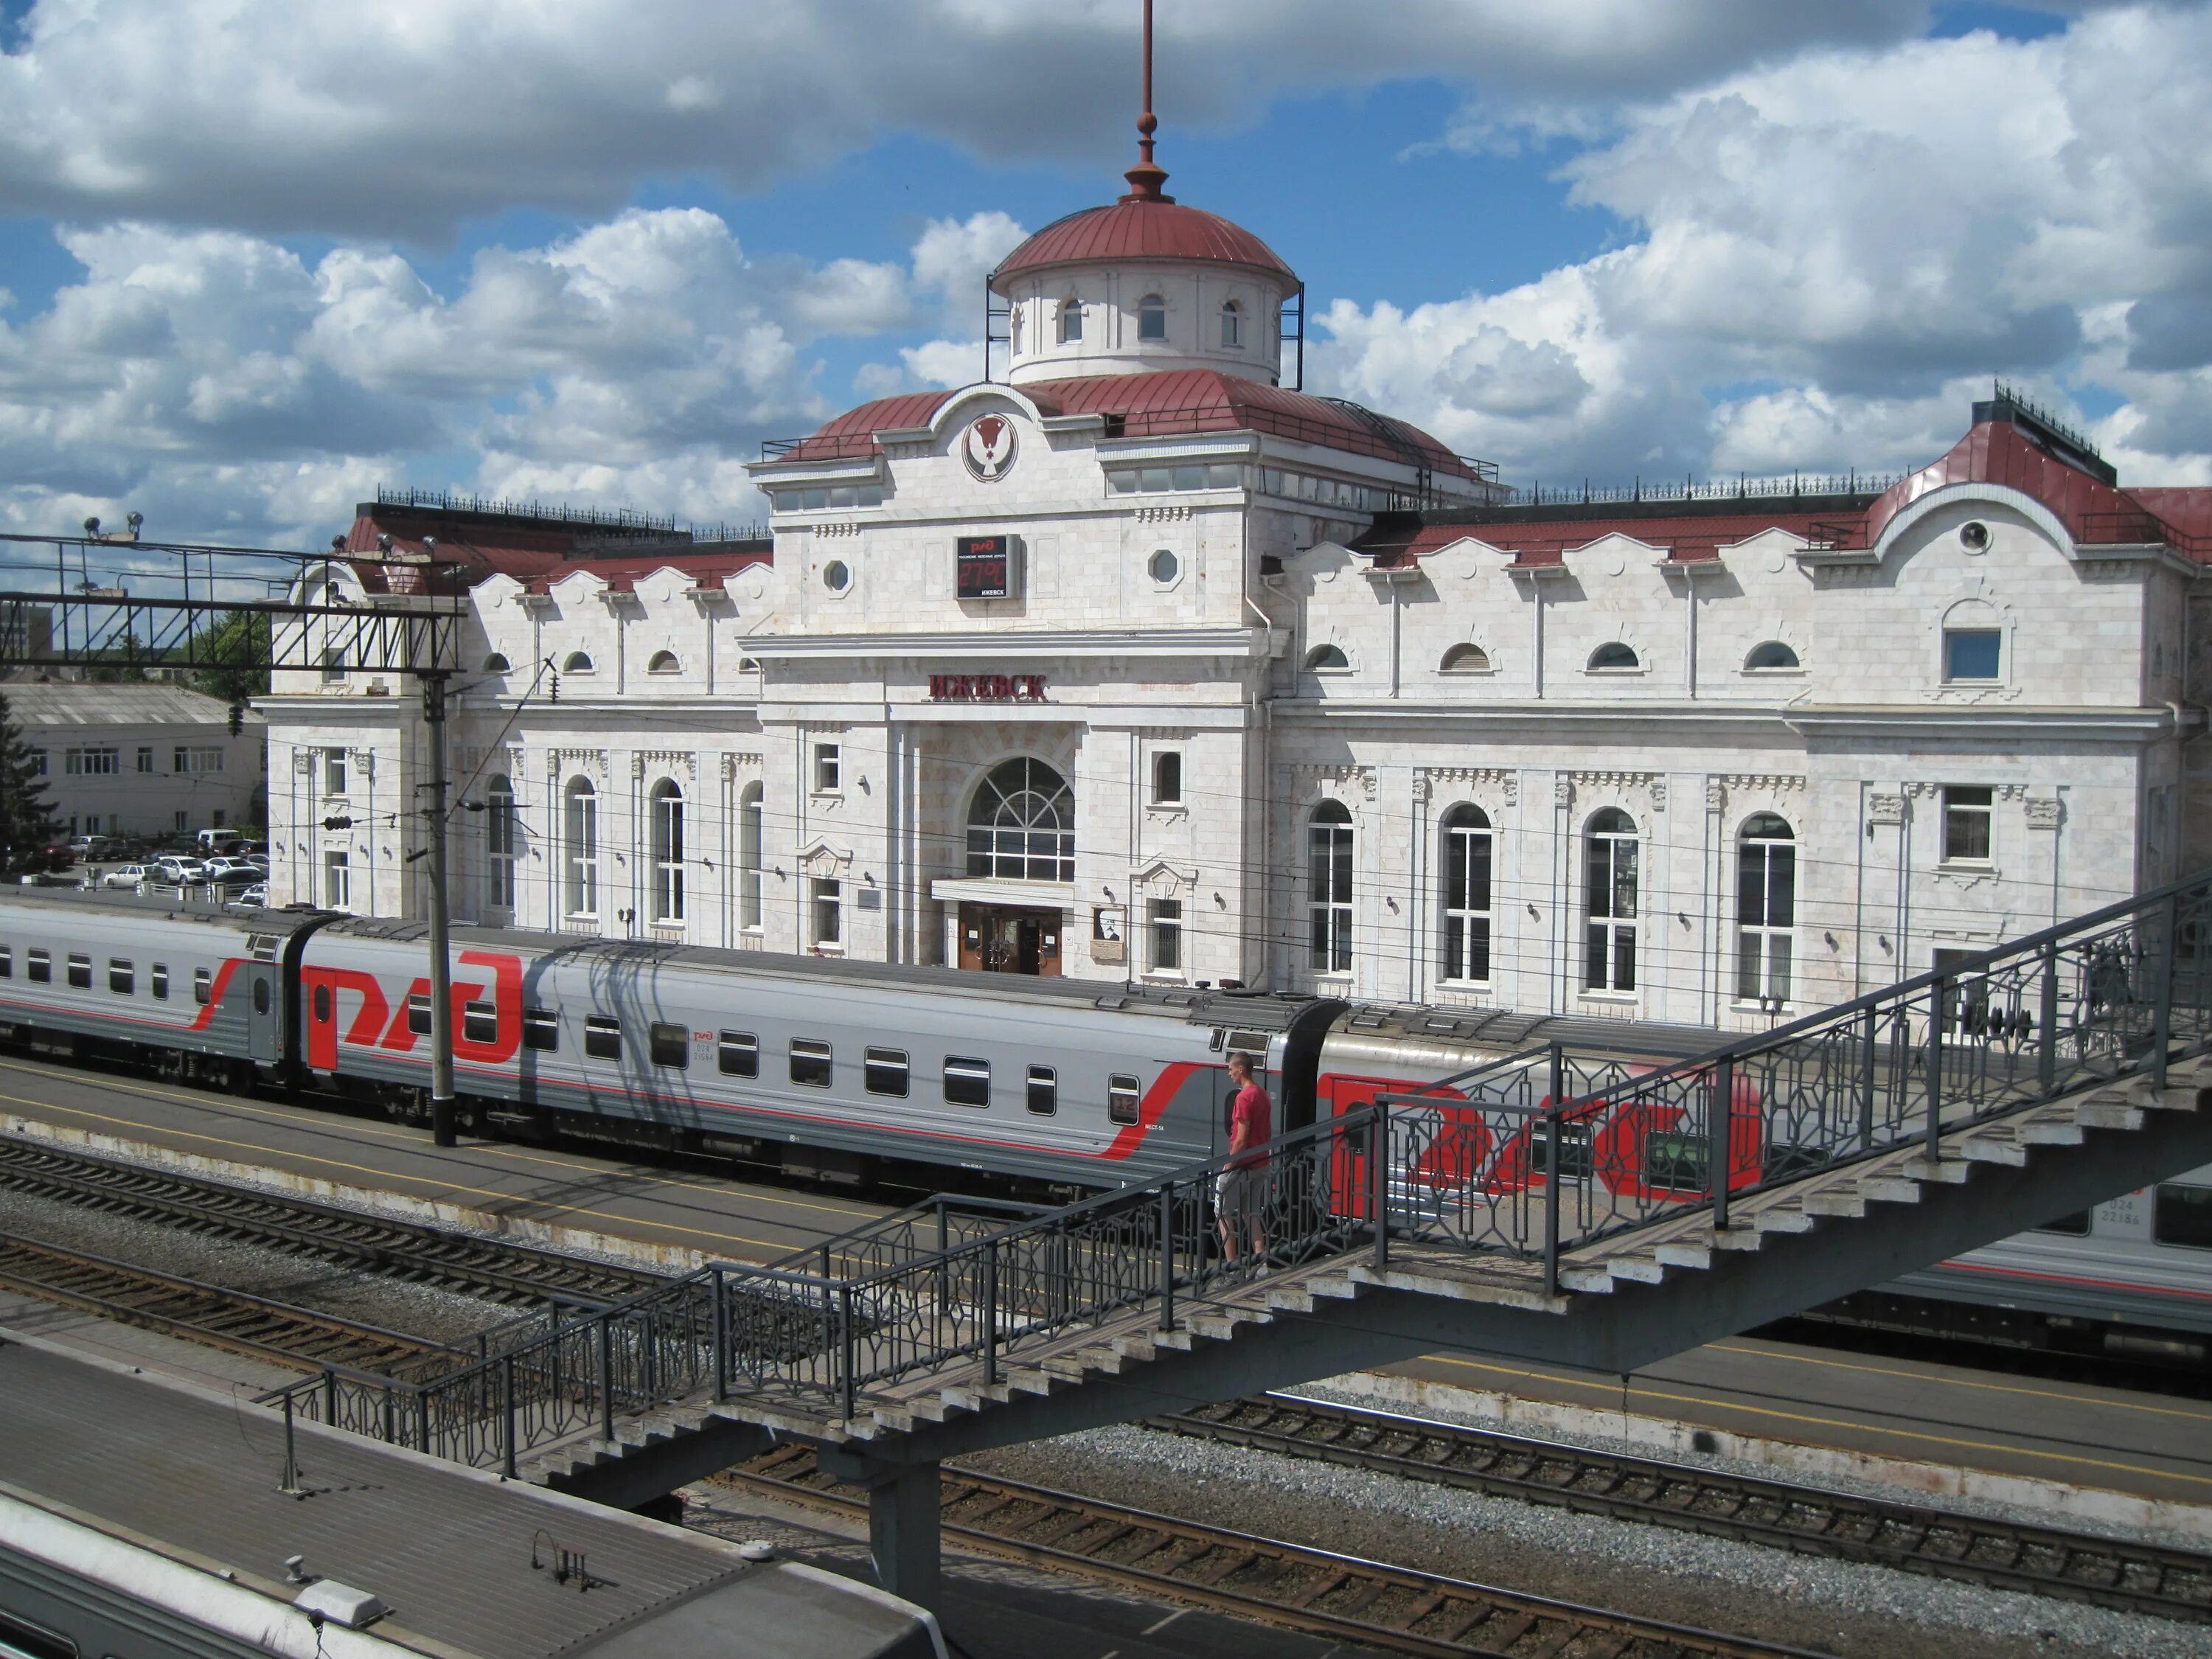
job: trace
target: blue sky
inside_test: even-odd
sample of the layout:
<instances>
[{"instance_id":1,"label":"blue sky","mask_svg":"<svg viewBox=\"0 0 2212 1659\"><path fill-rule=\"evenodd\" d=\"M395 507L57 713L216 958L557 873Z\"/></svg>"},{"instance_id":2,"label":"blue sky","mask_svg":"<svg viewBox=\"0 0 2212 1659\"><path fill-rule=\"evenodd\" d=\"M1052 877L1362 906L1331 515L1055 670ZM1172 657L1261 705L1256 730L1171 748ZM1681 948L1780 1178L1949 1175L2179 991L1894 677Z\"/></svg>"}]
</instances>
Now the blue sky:
<instances>
[{"instance_id":1,"label":"blue sky","mask_svg":"<svg viewBox=\"0 0 2212 1659\"><path fill-rule=\"evenodd\" d=\"M74 0L0 3L0 520L36 530L137 507L167 533L318 544L379 481L639 507L712 521L757 510L740 463L870 394L973 374L981 275L1024 231L1113 195L1133 155L1135 0L1076 0L1006 14L961 0L518 4L506 0ZM1364 10L1312 0L1161 0L1160 152L1173 192L1267 237L1309 284L1309 384L1413 420L1518 480L1903 467L1931 459L1962 429L1973 392L2000 374L2078 416L2137 482L2212 482L2211 183L2194 135L2212 96L2212 21L2204 5L1936 5L1905 0L1554 1L1408 0Z\"/></svg>"}]
</instances>

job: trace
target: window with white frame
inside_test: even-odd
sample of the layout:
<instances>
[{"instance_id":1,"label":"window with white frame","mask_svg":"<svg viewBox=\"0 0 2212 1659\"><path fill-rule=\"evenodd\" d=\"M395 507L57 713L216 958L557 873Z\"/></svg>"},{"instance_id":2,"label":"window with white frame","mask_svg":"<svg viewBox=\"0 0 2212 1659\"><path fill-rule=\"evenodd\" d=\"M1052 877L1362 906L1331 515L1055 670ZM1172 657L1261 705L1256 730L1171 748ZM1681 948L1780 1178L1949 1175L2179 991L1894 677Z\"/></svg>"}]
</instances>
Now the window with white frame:
<instances>
[{"instance_id":1,"label":"window with white frame","mask_svg":"<svg viewBox=\"0 0 2212 1659\"><path fill-rule=\"evenodd\" d=\"M1943 632L1943 678L1947 683L1994 683L2002 678L2002 635L2001 629L1980 627L1947 627Z\"/></svg>"},{"instance_id":2,"label":"window with white frame","mask_svg":"<svg viewBox=\"0 0 2212 1659\"><path fill-rule=\"evenodd\" d=\"M347 669L345 653L342 647L326 646L322 651L320 659L321 678L325 684L341 684L345 680Z\"/></svg>"},{"instance_id":3,"label":"window with white frame","mask_svg":"<svg viewBox=\"0 0 2212 1659\"><path fill-rule=\"evenodd\" d=\"M839 744L833 743L817 743L812 750L813 788L816 793L834 793L841 789L841 755Z\"/></svg>"},{"instance_id":4,"label":"window with white frame","mask_svg":"<svg viewBox=\"0 0 2212 1659\"><path fill-rule=\"evenodd\" d=\"M1060 304L1057 313L1057 333L1059 344L1080 343L1084 337L1083 308L1080 301L1070 296Z\"/></svg>"},{"instance_id":5,"label":"window with white frame","mask_svg":"<svg viewBox=\"0 0 2212 1659\"><path fill-rule=\"evenodd\" d=\"M1993 788L1984 786L1950 786L1942 790L1942 862L1986 863L1992 858Z\"/></svg>"},{"instance_id":6,"label":"window with white frame","mask_svg":"<svg viewBox=\"0 0 2212 1659\"><path fill-rule=\"evenodd\" d=\"M1626 993L1636 989L1638 856L1637 826L1628 814L1618 808L1606 808L1591 817L1584 832L1586 939L1585 988L1591 990Z\"/></svg>"},{"instance_id":7,"label":"window with white frame","mask_svg":"<svg viewBox=\"0 0 2212 1659\"><path fill-rule=\"evenodd\" d=\"M681 662L676 653L671 650L662 649L653 653L647 665L647 674L661 676L673 676L681 673Z\"/></svg>"},{"instance_id":8,"label":"window with white frame","mask_svg":"<svg viewBox=\"0 0 2212 1659\"><path fill-rule=\"evenodd\" d=\"M1146 295L1140 300L1138 309L1138 337L1140 342L1164 342L1167 337L1165 301L1160 295Z\"/></svg>"},{"instance_id":9,"label":"window with white frame","mask_svg":"<svg viewBox=\"0 0 2212 1659\"><path fill-rule=\"evenodd\" d=\"M1042 761L1019 757L1003 763L988 774L979 788L969 811L967 873L969 877L1065 883L1074 880L1074 812L1072 790L1063 777Z\"/></svg>"},{"instance_id":10,"label":"window with white frame","mask_svg":"<svg viewBox=\"0 0 2212 1659\"><path fill-rule=\"evenodd\" d=\"M815 878L811 881L812 942L817 947L837 947L842 945L842 882L836 878Z\"/></svg>"},{"instance_id":11,"label":"window with white frame","mask_svg":"<svg viewBox=\"0 0 2212 1659\"><path fill-rule=\"evenodd\" d=\"M221 746L191 746L178 745L173 749L173 771L179 775L191 775L222 772L224 754ZM150 766L140 769L151 770Z\"/></svg>"},{"instance_id":12,"label":"window with white frame","mask_svg":"<svg viewBox=\"0 0 2212 1659\"><path fill-rule=\"evenodd\" d=\"M349 853L343 849L326 849L323 854L324 882L323 902L325 908L335 910L349 909L351 902Z\"/></svg>"},{"instance_id":13,"label":"window with white frame","mask_svg":"<svg viewBox=\"0 0 2212 1659\"><path fill-rule=\"evenodd\" d=\"M1149 968L1154 972L1179 973L1182 970L1182 905L1179 899L1153 898L1148 904Z\"/></svg>"},{"instance_id":14,"label":"window with white frame","mask_svg":"<svg viewBox=\"0 0 2212 1659\"><path fill-rule=\"evenodd\" d=\"M757 781L744 786L738 801L738 906L740 927L757 930L763 924L763 867L764 819L764 787Z\"/></svg>"},{"instance_id":15,"label":"window with white frame","mask_svg":"<svg viewBox=\"0 0 2212 1659\"><path fill-rule=\"evenodd\" d=\"M1347 973L1352 967L1352 920L1353 828L1349 810L1340 802L1328 800L1315 807L1307 825L1307 872L1310 967L1316 972Z\"/></svg>"},{"instance_id":16,"label":"window with white frame","mask_svg":"<svg viewBox=\"0 0 2212 1659\"><path fill-rule=\"evenodd\" d=\"M137 750L136 759L136 770L141 774L150 775L155 772L155 750L151 745L139 745Z\"/></svg>"},{"instance_id":17,"label":"window with white frame","mask_svg":"<svg viewBox=\"0 0 2212 1659\"><path fill-rule=\"evenodd\" d=\"M120 774L119 750L113 747L72 747L64 751L64 773L70 776L105 776Z\"/></svg>"},{"instance_id":18,"label":"window with white frame","mask_svg":"<svg viewBox=\"0 0 2212 1659\"><path fill-rule=\"evenodd\" d=\"M323 788L325 795L343 796L348 791L348 763L347 750L342 747L330 747L322 751Z\"/></svg>"},{"instance_id":19,"label":"window with white frame","mask_svg":"<svg viewBox=\"0 0 2212 1659\"><path fill-rule=\"evenodd\" d=\"M1443 915L1442 975L1448 981L1487 982L1491 977L1493 836L1490 820L1480 808L1464 804L1451 808L1443 822Z\"/></svg>"},{"instance_id":20,"label":"window with white frame","mask_svg":"<svg viewBox=\"0 0 2212 1659\"><path fill-rule=\"evenodd\" d=\"M598 915L599 875L598 801L595 788L588 779L580 775L571 779L564 790L563 836L565 914L574 917L594 917Z\"/></svg>"},{"instance_id":21,"label":"window with white frame","mask_svg":"<svg viewBox=\"0 0 2212 1659\"><path fill-rule=\"evenodd\" d=\"M1152 768L1152 804L1163 805L1180 805L1182 799L1182 757L1180 750L1161 750L1155 753Z\"/></svg>"},{"instance_id":22,"label":"window with white frame","mask_svg":"<svg viewBox=\"0 0 2212 1659\"><path fill-rule=\"evenodd\" d=\"M1761 812L1748 819L1739 834L1737 865L1737 1000L1746 1002L1766 1000L1777 1004L1787 1003L1790 994L1795 918L1795 845L1793 827L1778 814Z\"/></svg>"},{"instance_id":23,"label":"window with white frame","mask_svg":"<svg viewBox=\"0 0 2212 1659\"><path fill-rule=\"evenodd\" d=\"M685 916L684 862L684 801L680 787L672 780L664 779L654 785L648 802L652 842L653 921L659 922L681 922Z\"/></svg>"},{"instance_id":24,"label":"window with white frame","mask_svg":"<svg viewBox=\"0 0 2212 1659\"><path fill-rule=\"evenodd\" d=\"M1220 344L1224 349L1240 349L1243 347L1243 312L1238 301L1231 299L1222 306L1220 314Z\"/></svg>"},{"instance_id":25,"label":"window with white frame","mask_svg":"<svg viewBox=\"0 0 2212 1659\"><path fill-rule=\"evenodd\" d=\"M506 774L495 775L489 781L486 802L486 835L489 884L489 902L494 906L512 909L515 904L518 847L516 803L511 780Z\"/></svg>"},{"instance_id":26,"label":"window with white frame","mask_svg":"<svg viewBox=\"0 0 2212 1659\"><path fill-rule=\"evenodd\" d=\"M1638 671L1641 666L1640 657L1632 647L1622 641L1611 641L1601 645L1593 651L1588 661L1588 671L1594 672L1622 672Z\"/></svg>"}]
</instances>

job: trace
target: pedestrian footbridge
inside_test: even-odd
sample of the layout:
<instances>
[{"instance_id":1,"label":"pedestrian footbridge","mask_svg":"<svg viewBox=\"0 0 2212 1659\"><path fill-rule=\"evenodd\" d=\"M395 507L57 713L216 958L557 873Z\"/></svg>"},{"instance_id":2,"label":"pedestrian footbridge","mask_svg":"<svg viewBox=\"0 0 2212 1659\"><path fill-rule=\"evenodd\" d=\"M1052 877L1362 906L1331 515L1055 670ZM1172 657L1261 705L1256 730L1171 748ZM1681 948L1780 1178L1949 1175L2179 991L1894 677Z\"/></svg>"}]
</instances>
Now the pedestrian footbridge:
<instances>
[{"instance_id":1,"label":"pedestrian footbridge","mask_svg":"<svg viewBox=\"0 0 2212 1659\"><path fill-rule=\"evenodd\" d=\"M1314 1379L1441 1348L1620 1372L1915 1269L2212 1160L2212 872L1681 1063L1634 1066L1539 1048L1408 1094L1386 1095L1268 1144L1268 1273L1245 1278L1220 1259L1209 1204L1218 1164L1054 1211L936 1200L771 1266L714 1265L621 1306L536 1330L483 1362L422 1384L331 1370L270 1398L289 1410L608 1502L636 1504L793 1436L817 1443L826 1468L870 1490L876 1559L886 1588L929 1604L936 1596L939 1463L946 1458Z\"/></svg>"}]
</instances>

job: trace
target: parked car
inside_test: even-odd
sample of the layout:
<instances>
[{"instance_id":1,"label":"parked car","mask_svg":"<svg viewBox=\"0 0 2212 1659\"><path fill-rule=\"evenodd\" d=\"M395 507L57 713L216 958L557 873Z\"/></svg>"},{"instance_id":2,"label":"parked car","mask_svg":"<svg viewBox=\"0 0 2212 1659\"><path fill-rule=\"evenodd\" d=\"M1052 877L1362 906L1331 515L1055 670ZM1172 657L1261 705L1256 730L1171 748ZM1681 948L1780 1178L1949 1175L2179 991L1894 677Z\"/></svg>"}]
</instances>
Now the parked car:
<instances>
[{"instance_id":1,"label":"parked car","mask_svg":"<svg viewBox=\"0 0 2212 1659\"><path fill-rule=\"evenodd\" d=\"M195 884L204 879L204 866L197 860L173 854L158 859L154 866L157 878L167 884L183 885Z\"/></svg>"},{"instance_id":2,"label":"parked car","mask_svg":"<svg viewBox=\"0 0 2212 1659\"><path fill-rule=\"evenodd\" d=\"M68 843L56 842L50 844L41 850L40 858L48 869L57 871L69 868L76 863L76 855Z\"/></svg>"},{"instance_id":3,"label":"parked car","mask_svg":"<svg viewBox=\"0 0 2212 1659\"><path fill-rule=\"evenodd\" d=\"M236 877L248 881L261 880L267 872L244 858L227 856L217 856L208 860L204 868L204 879L213 882L223 882Z\"/></svg>"},{"instance_id":4,"label":"parked car","mask_svg":"<svg viewBox=\"0 0 2212 1659\"><path fill-rule=\"evenodd\" d=\"M155 878L146 865L134 862L123 865L109 870L100 876L98 884L104 889L123 889L135 890L143 886L146 882Z\"/></svg>"},{"instance_id":5,"label":"parked car","mask_svg":"<svg viewBox=\"0 0 2212 1659\"><path fill-rule=\"evenodd\" d=\"M109 856L110 838L99 835L86 835L73 837L68 844L74 859L88 862L101 860Z\"/></svg>"},{"instance_id":6,"label":"parked car","mask_svg":"<svg viewBox=\"0 0 2212 1659\"><path fill-rule=\"evenodd\" d=\"M229 902L234 905L245 908L264 908L267 903L267 891L265 884L258 884L246 887Z\"/></svg>"}]
</instances>

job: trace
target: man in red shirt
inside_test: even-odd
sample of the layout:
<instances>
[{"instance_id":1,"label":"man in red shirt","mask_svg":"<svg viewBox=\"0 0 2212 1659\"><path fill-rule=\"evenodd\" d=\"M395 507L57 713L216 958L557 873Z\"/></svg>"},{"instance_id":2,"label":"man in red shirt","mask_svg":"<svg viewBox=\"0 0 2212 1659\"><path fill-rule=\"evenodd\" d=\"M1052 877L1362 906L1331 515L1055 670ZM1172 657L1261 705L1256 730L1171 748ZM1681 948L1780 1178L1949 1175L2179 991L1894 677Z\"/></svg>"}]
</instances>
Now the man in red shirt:
<instances>
[{"instance_id":1,"label":"man in red shirt","mask_svg":"<svg viewBox=\"0 0 2212 1659\"><path fill-rule=\"evenodd\" d=\"M1261 1273L1265 1273L1264 1203L1267 1174L1265 1156L1238 1158L1272 1139L1272 1114L1268 1096L1255 1079L1249 1055L1232 1052L1227 1064L1235 1091L1231 1105L1229 1146L1231 1162L1217 1180L1217 1211L1225 1261L1232 1269L1239 1264L1240 1243L1247 1235Z\"/></svg>"}]
</instances>

